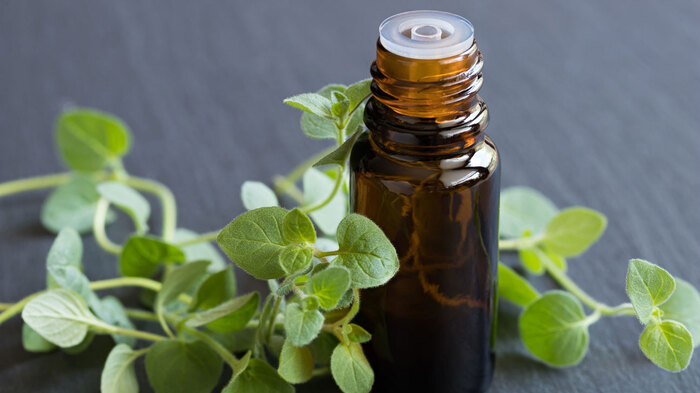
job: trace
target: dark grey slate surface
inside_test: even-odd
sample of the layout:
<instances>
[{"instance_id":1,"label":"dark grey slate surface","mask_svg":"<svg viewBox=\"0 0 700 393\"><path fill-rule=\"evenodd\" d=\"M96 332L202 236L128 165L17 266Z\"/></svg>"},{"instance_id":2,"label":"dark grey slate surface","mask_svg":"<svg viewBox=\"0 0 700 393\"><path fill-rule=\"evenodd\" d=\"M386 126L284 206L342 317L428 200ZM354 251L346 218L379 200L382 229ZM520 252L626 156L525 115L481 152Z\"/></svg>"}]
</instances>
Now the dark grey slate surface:
<instances>
[{"instance_id":1,"label":"dark grey slate surface","mask_svg":"<svg viewBox=\"0 0 700 393\"><path fill-rule=\"evenodd\" d=\"M61 170L51 144L52 122L64 104L88 105L118 114L131 125L137 143L125 163L131 172L160 180L172 187L178 198L181 225L201 231L219 228L242 209L237 190L245 179L265 179L288 170L324 144L306 140L297 128L298 112L279 103L283 97L315 89L329 82L351 82L366 77L374 52L377 24L385 17L400 11L430 7L466 15L476 27L479 44L486 57L484 96L493 118L489 130L502 153L504 186L524 184L540 189L562 206L580 204L599 209L611 217L606 236L586 255L570 262L571 273L584 288L610 304L625 300L624 279L628 257L642 257L656 262L700 287L700 203L700 3L694 0L644 1L640 0L534 1L333 2L313 1L278 2L266 1L40 1L4 0L0 4L0 181ZM697 359L681 374L668 374L646 361L638 349L639 323L629 318L603 320L591 329L591 351L578 367L555 371L530 360L506 329L502 337L492 392L696 392L700 385L700 363ZM0 325L0 392L97 392L101 365L111 345L108 339L98 339L89 351L81 356L28 354L21 348L19 319ZM0 301L13 301L44 286L43 263L52 238L37 224L42 192L0 200ZM87 239L86 270L91 279L107 278L117 272L113 258L100 253L92 240ZM517 311L509 307L502 316L502 326L512 325ZM243 288L252 289L254 284L239 274ZM314 391L330 391L322 381ZM119 292L134 301L135 291ZM543 287L552 286L547 279L537 281Z\"/></svg>"}]
</instances>

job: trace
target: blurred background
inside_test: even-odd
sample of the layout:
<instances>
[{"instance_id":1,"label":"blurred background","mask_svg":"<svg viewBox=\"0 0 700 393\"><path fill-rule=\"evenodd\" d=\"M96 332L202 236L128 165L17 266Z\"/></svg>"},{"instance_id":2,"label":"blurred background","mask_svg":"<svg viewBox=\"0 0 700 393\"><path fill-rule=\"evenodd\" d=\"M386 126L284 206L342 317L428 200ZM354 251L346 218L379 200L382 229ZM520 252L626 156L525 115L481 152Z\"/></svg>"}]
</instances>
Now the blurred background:
<instances>
[{"instance_id":1,"label":"blurred background","mask_svg":"<svg viewBox=\"0 0 700 393\"><path fill-rule=\"evenodd\" d=\"M560 206L586 205L606 213L610 221L606 235L585 257L570 262L571 275L587 290L605 302L618 303L625 299L624 280L629 257L647 258L700 287L700 25L700 4L697 0L473 1L214 1L5 0L0 3L0 181L62 171L53 143L53 123L62 108L72 105L95 107L123 118L134 133L134 146L125 163L131 173L160 180L172 188L178 199L181 225L203 232L222 227L242 210L238 187L247 179L268 181L327 145L321 141L310 141L299 131L299 112L282 104L283 98L334 82L347 84L368 77L380 21L397 12L429 8L462 14L474 24L478 43L486 59L482 95L489 107L492 119L487 132L499 146L503 165L503 186L526 185L542 191ZM591 328L591 350L580 366L563 370L548 369L529 359L507 327L515 323L515 313L505 309L493 392L628 391L690 392L700 387L700 362L696 359L684 373L670 375L647 362L638 349L639 324L630 318L605 320ZM21 322L16 319L0 326L0 392L89 392L98 390L100 371L111 342L101 339L83 356L26 354L21 345ZM45 287L44 258L52 239L38 223L42 193L0 199L0 301L8 302ZM95 280L115 275L115 261L87 240L86 274ZM252 288L254 284L239 273L240 287ZM308 391L333 391L322 383ZM542 278L541 288L553 285Z\"/></svg>"}]
</instances>

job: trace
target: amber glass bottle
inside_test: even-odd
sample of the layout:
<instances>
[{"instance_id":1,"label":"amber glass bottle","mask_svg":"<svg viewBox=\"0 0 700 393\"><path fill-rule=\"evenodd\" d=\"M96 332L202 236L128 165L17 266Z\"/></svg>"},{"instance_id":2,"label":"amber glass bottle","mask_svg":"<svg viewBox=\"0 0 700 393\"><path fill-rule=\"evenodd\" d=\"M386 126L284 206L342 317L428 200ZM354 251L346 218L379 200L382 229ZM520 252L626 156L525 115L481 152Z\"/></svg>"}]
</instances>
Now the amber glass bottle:
<instances>
[{"instance_id":1,"label":"amber glass bottle","mask_svg":"<svg viewBox=\"0 0 700 393\"><path fill-rule=\"evenodd\" d=\"M374 335L365 349L376 375L373 392L437 392L441 393L486 391L490 382L494 359L492 349L495 328L499 181L499 160L495 144L483 133L488 121L488 109L477 93L482 84L483 59L473 38L473 28L467 20L453 14L431 11L414 11L393 16L382 23L377 49L377 57L371 68L373 95L365 107L365 122L370 132L356 144L352 154L351 201L353 211L369 217L380 226L397 249L401 264L399 272L387 285L362 291L360 323Z\"/></svg>"}]
</instances>

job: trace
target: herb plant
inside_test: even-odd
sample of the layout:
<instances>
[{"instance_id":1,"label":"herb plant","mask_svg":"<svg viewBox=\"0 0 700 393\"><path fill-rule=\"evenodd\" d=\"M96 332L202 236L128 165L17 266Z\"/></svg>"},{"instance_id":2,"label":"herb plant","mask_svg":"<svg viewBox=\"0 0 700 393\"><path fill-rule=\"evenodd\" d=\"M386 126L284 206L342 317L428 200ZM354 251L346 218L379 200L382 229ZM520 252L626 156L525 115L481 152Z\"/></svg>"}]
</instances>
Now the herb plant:
<instances>
[{"instance_id":1,"label":"herb plant","mask_svg":"<svg viewBox=\"0 0 700 393\"><path fill-rule=\"evenodd\" d=\"M35 353L60 349L75 354L87 348L95 334L111 334L116 344L107 357L101 378L101 392L138 392L134 361L144 356L147 378L156 392L210 392L217 384L224 366L232 368L232 377L223 392L294 392L293 385L330 372L343 393L369 392L375 377L360 345L371 340L371 335L353 321L360 308L360 289L383 285L395 275L400 265L394 247L375 224L361 215L348 214L348 158L353 144L365 130L362 121L364 102L369 95L369 79L349 86L329 85L317 92L291 97L284 102L302 110L301 129L309 138L334 140L334 146L314 156L283 177L274 178L274 190L260 182L246 181L240 191L247 210L222 229L201 235L177 226L176 200L165 185L128 174L121 161L131 146L131 132L120 119L98 111L77 108L63 113L56 123L56 141L61 157L72 172L0 183L0 196L55 187L42 206L41 223L57 235L47 255L47 288L12 304L0 303L0 323L20 313L24 322L22 338L24 349ZM521 339L534 356L552 367L577 364L588 350L588 327L603 316L636 315L645 327L639 342L643 353L657 365L673 372L685 369L700 335L700 296L692 285L643 260L631 260L626 288L631 302L612 307L598 302L584 292L566 275L566 258L580 254L601 236L607 222L600 213L580 207L560 211L542 195L526 187L504 190L501 202L501 250L518 252L524 268L532 274L549 273L564 289L540 294L527 280L499 262L499 296L524 307L520 320ZM91 282L83 273L82 234L91 233L103 250L116 256L121 277ZM212 245L214 241L238 267L258 279L267 280L270 290L264 298L257 292L238 294L234 271ZM143 308L125 308L115 296L97 296L100 290L127 286L142 288ZM115 244L106 234L106 226L116 219L119 210L132 220L134 231L124 244ZM163 210L160 236L149 229L150 205L143 192L157 196ZM280 198L299 204L290 210L280 207ZM147 328L139 331L131 320L138 320ZM587 316L581 303L593 310Z\"/></svg>"}]
</instances>

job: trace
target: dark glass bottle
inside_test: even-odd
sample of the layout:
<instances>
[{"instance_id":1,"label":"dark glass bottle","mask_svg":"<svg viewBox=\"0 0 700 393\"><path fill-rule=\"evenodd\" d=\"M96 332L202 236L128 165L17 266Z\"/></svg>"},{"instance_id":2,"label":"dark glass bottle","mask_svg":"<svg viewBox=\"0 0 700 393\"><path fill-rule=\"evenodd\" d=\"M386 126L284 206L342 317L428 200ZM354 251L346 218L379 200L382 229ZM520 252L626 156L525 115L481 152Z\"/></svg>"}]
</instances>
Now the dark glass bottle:
<instances>
[{"instance_id":1,"label":"dark glass bottle","mask_svg":"<svg viewBox=\"0 0 700 393\"><path fill-rule=\"evenodd\" d=\"M496 285L498 242L499 159L495 144L483 133L488 121L488 109L477 94L481 84L483 59L474 41L472 25L460 16L432 11L415 11L388 18L381 26L376 59L371 68L373 96L366 105L365 122L370 132L355 144L351 159L351 205L354 212L367 216L380 226L396 248L400 259L400 271L386 286L362 290L359 322L374 335L364 349L376 375L373 392L480 392L488 389L493 369L493 346L497 300Z\"/></svg>"}]
</instances>

